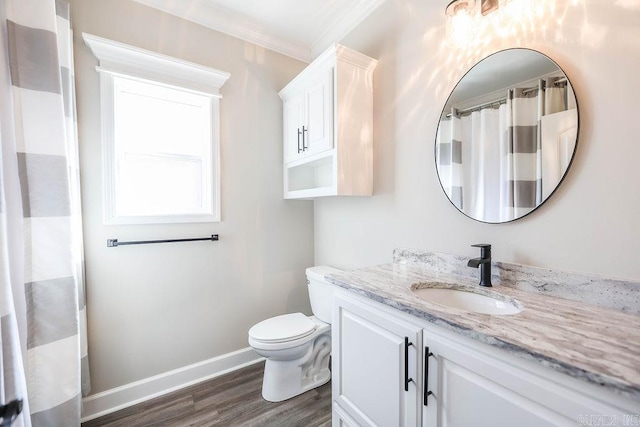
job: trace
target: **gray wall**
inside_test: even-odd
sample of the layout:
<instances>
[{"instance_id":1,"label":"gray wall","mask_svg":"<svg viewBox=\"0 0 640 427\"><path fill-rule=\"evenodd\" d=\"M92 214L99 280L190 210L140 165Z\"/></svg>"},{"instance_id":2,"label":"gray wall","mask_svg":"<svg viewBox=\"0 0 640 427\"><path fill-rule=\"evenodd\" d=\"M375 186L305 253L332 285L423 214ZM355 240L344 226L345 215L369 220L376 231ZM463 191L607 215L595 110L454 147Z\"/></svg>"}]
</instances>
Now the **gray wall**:
<instances>
[{"instance_id":1,"label":"gray wall","mask_svg":"<svg viewBox=\"0 0 640 427\"><path fill-rule=\"evenodd\" d=\"M127 0L73 0L72 14L75 37L76 76L86 259L89 349L94 393L106 390L246 347L247 329L257 322L271 316L294 311L310 312L303 269L313 264L313 208L311 202L284 201L282 193L282 107L277 92L304 67L303 63ZM221 122L222 222L213 224L195 224L104 226L102 222L101 161L99 75L94 69L97 62L81 39L82 31L229 72L231 77L222 89ZM220 234L220 241L107 248L107 238L127 240L208 236L214 233Z\"/></svg>"},{"instance_id":2,"label":"gray wall","mask_svg":"<svg viewBox=\"0 0 640 427\"><path fill-rule=\"evenodd\" d=\"M592 0L550 0L536 3L556 6L556 14L546 24L535 18L531 24L534 31L518 29L515 23L506 23L516 34L502 39L494 27L487 27L478 36L487 46L457 53L444 46L445 28L444 9L448 1L388 0L344 40L345 44L380 60L374 76L374 196L370 198L326 198L315 202L315 262L347 268L390 262L393 248L401 246L472 256L478 253L470 244L484 242L494 244L494 258L503 261L630 279L640 280L640 179L637 106L640 90L640 8L636 2L608 2ZM439 184L434 165L434 140L439 115L449 93L461 76L478 60L488 54L509 47L529 47L542 51L561 65L574 85L579 103L581 127L576 159L561 187L537 212L510 224L490 225L476 222L462 215L449 203Z\"/></svg>"}]
</instances>

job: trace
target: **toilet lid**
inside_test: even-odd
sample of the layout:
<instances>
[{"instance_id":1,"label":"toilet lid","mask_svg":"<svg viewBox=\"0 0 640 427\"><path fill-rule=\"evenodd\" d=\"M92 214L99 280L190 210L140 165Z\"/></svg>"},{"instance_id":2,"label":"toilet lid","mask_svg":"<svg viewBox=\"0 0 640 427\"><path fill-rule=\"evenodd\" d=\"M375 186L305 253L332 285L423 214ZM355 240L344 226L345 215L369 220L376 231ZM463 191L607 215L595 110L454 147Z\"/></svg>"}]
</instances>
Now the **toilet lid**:
<instances>
[{"instance_id":1,"label":"toilet lid","mask_svg":"<svg viewBox=\"0 0 640 427\"><path fill-rule=\"evenodd\" d=\"M315 329L315 323L302 313L293 313L278 316L267 319L253 326L249 331L249 336L256 340L268 342L282 342L301 338L312 333Z\"/></svg>"}]
</instances>

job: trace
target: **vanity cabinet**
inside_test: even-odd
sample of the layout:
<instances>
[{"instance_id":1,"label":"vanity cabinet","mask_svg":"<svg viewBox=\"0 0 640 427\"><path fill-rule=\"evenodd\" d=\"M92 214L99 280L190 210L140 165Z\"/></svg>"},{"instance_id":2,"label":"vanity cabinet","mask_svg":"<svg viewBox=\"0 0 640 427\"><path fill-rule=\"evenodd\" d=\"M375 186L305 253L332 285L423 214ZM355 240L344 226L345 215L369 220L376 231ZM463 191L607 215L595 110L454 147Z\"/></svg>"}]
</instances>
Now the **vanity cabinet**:
<instances>
[{"instance_id":1,"label":"vanity cabinet","mask_svg":"<svg viewBox=\"0 0 640 427\"><path fill-rule=\"evenodd\" d=\"M279 93L283 103L284 198L309 198L334 195L371 195L373 178L372 172L373 116L373 71L378 61L336 43L322 54L306 68Z\"/></svg>"},{"instance_id":2,"label":"vanity cabinet","mask_svg":"<svg viewBox=\"0 0 640 427\"><path fill-rule=\"evenodd\" d=\"M616 419L621 423L638 412L639 404L589 383L580 381L480 342L452 332L426 321L358 295L340 291L336 299L332 329L333 361L333 425L384 426L419 426L458 427L477 426L508 427L573 426L599 416L607 420ZM413 344L405 347L405 337Z\"/></svg>"}]
</instances>

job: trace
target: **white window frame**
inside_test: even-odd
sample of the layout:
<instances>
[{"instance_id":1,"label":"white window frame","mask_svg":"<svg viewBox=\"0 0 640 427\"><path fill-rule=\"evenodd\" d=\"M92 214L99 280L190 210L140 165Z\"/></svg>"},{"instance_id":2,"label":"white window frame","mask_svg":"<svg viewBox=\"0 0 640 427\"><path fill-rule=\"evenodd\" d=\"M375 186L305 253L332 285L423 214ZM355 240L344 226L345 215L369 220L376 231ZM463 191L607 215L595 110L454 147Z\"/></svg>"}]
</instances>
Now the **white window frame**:
<instances>
[{"instance_id":1,"label":"white window frame","mask_svg":"<svg viewBox=\"0 0 640 427\"><path fill-rule=\"evenodd\" d=\"M220 132L219 105L221 97L219 90L229 77L229 73L138 48L88 34L83 33L83 39L100 63L96 68L100 75L101 87L101 112L103 167L104 223L108 225L117 224L146 224L202 222L217 222L221 220L220 210ZM211 138L212 196L205 212L189 214L134 216L119 215L116 211L116 170L114 127L114 76L140 80L209 96L211 101Z\"/></svg>"}]
</instances>

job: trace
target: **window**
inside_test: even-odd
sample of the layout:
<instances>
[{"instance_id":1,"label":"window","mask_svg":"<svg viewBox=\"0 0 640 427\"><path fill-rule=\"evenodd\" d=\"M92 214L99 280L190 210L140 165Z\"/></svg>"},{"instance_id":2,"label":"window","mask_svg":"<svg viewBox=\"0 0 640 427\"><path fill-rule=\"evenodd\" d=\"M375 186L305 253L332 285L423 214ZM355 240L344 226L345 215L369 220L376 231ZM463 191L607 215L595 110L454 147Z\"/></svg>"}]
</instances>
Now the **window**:
<instances>
[{"instance_id":1,"label":"window","mask_svg":"<svg viewBox=\"0 0 640 427\"><path fill-rule=\"evenodd\" d=\"M168 223L179 222L211 222L220 220L219 129L219 89L230 75L226 73L84 34L84 39L100 62L99 70L101 78L104 201L104 220L106 224Z\"/></svg>"},{"instance_id":2,"label":"window","mask_svg":"<svg viewBox=\"0 0 640 427\"><path fill-rule=\"evenodd\" d=\"M113 113L113 174L111 178L113 187L113 213L115 217L129 217L189 215L214 215L214 201L217 191L213 184L214 171L211 126L211 101L209 96L190 92L149 82L114 76L113 81L114 108Z\"/></svg>"}]
</instances>

